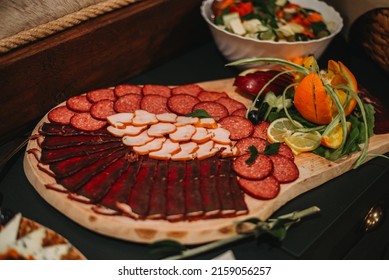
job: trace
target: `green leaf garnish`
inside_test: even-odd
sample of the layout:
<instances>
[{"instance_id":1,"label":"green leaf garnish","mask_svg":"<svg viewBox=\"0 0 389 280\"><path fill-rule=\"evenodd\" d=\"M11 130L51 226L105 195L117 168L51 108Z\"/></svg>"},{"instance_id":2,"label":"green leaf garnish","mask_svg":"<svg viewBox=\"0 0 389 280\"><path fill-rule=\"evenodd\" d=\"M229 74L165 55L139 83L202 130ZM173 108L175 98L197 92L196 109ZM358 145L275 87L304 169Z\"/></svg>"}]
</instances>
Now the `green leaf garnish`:
<instances>
[{"instance_id":1,"label":"green leaf garnish","mask_svg":"<svg viewBox=\"0 0 389 280\"><path fill-rule=\"evenodd\" d=\"M248 147L248 150L250 154L250 157L245 161L247 165L254 163L254 162L258 156L259 154L259 153L255 146L252 145Z\"/></svg>"},{"instance_id":2,"label":"green leaf garnish","mask_svg":"<svg viewBox=\"0 0 389 280\"><path fill-rule=\"evenodd\" d=\"M202 109L195 109L195 111L185 115L186 117L190 117L207 118L213 118L213 116L210 116L206 110Z\"/></svg>"},{"instance_id":3,"label":"green leaf garnish","mask_svg":"<svg viewBox=\"0 0 389 280\"><path fill-rule=\"evenodd\" d=\"M267 143L267 144L263 153L263 154L268 155L273 155L278 153L279 149L281 143L277 142L275 143Z\"/></svg>"}]
</instances>

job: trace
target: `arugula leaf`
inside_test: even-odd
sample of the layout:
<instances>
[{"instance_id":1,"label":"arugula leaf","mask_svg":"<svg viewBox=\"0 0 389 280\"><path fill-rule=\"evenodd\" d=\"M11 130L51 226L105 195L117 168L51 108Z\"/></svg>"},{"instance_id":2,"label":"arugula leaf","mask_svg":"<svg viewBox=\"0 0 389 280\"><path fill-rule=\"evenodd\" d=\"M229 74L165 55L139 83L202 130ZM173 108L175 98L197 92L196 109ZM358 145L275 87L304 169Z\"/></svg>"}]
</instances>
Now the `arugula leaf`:
<instances>
[{"instance_id":1,"label":"arugula leaf","mask_svg":"<svg viewBox=\"0 0 389 280\"><path fill-rule=\"evenodd\" d=\"M263 154L268 155L273 155L278 153L279 149L281 143L277 142L275 143L267 143L267 144L263 153Z\"/></svg>"},{"instance_id":2,"label":"arugula leaf","mask_svg":"<svg viewBox=\"0 0 389 280\"><path fill-rule=\"evenodd\" d=\"M253 161L255 161L259 154L259 153L255 146L252 145L248 147L248 151L250 152L250 157L246 160L246 164L251 164L255 162Z\"/></svg>"},{"instance_id":3,"label":"arugula leaf","mask_svg":"<svg viewBox=\"0 0 389 280\"><path fill-rule=\"evenodd\" d=\"M202 109L195 109L195 111L185 115L186 117L190 117L207 118L213 118L212 116L208 114L206 110Z\"/></svg>"}]
</instances>

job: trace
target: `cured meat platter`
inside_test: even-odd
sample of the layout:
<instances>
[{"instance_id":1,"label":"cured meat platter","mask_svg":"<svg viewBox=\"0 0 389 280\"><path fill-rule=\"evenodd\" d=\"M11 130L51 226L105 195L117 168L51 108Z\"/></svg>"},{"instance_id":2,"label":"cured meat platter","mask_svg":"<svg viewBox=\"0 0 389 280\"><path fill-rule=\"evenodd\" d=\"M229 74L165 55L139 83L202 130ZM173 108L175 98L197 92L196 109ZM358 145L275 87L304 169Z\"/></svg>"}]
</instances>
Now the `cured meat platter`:
<instances>
[{"instance_id":1,"label":"cured meat platter","mask_svg":"<svg viewBox=\"0 0 389 280\"><path fill-rule=\"evenodd\" d=\"M135 242L148 243L164 239L173 239L186 244L198 244L226 238L236 234L234 226L237 221L252 217L256 217L265 220L284 204L303 193L313 189L332 179L345 173L350 170L359 154L352 154L335 162L332 162L311 153L303 153L296 156L294 160L300 176L292 182L282 184L278 195L274 198L266 200L257 199L245 194L243 198L247 209L240 212L240 208L234 209L235 213L240 214L209 218L200 217L192 219L144 219L131 217L108 212L104 214L96 210L96 205L68 193L68 191L54 190L47 187L54 186L57 182L55 178L39 167L39 161L33 153L26 153L24 160L24 168L26 176L34 188L49 204L68 217L79 224L95 232L112 237ZM227 79L197 83L200 87L209 92L224 92L231 98L243 104L247 107L251 104L251 99L237 91L233 85L234 79ZM389 152L389 134L381 134L370 137L369 153L376 154L383 154ZM39 134L43 124L48 122L47 114L36 126L27 147L27 151L40 150L40 146L33 136ZM192 164L197 161L175 161L173 165L179 167L191 168ZM137 184L147 184L147 171ZM192 182L185 182L189 186L196 183L194 177ZM224 175L229 175L228 169Z\"/></svg>"}]
</instances>

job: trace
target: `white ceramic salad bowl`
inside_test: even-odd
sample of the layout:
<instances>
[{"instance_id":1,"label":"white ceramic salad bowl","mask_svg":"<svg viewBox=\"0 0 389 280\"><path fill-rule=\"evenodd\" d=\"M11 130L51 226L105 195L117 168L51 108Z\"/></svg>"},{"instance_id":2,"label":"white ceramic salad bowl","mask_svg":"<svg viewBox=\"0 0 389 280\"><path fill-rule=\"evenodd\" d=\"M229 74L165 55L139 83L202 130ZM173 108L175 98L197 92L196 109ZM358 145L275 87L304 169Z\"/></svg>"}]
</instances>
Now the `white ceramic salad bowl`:
<instances>
[{"instance_id":1,"label":"white ceramic salad bowl","mask_svg":"<svg viewBox=\"0 0 389 280\"><path fill-rule=\"evenodd\" d=\"M289 1L303 7L312 9L320 12L331 34L325 37L308 41L287 42L283 41L260 40L241 36L227 31L213 23L211 7L213 0L206 0L202 2L201 13L208 25L218 48L228 61L233 61L244 58L257 57L271 57L291 60L292 59L312 54L318 59L333 39L341 30L343 26L343 20L336 10L322 1L314 0L295 0Z\"/></svg>"}]
</instances>

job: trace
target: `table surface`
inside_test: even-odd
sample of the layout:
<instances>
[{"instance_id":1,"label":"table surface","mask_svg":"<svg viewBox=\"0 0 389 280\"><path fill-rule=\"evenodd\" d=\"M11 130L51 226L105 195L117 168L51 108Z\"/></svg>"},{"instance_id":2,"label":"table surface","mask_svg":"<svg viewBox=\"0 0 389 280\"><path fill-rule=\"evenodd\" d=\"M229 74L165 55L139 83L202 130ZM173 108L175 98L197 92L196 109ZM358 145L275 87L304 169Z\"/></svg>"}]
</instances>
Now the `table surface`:
<instances>
[{"instance_id":1,"label":"table surface","mask_svg":"<svg viewBox=\"0 0 389 280\"><path fill-rule=\"evenodd\" d=\"M357 199L371 183L373 178L377 178L386 172L389 167L389 161L381 158L376 158L363 165L357 170L352 170L343 175L332 180L315 189L304 194L286 204L273 215L276 216L315 205L321 209L320 215L305 220L290 229L284 241L280 243L266 237L256 240L247 240L230 245L196 257L200 259L210 259L227 250L232 250L237 259L294 259L299 257L305 249L317 240L321 234L347 207L353 200ZM24 174L23 167L23 153L20 153L2 173L0 184L0 191L3 196L3 207L9 208L56 231L65 237L89 259L155 259L156 257L150 254L150 245L133 243L103 236L82 227L70 220L48 204L41 198L31 185ZM159 84L174 85L229 78L234 77L237 73L237 69L224 67L226 62L217 49L214 43L210 41L193 48L163 64L126 82L138 84L154 83ZM387 93L389 86L388 75L382 70L362 52L347 44L343 38L338 35L319 60L319 64L324 67L328 59L340 60L352 70L360 84L379 97L388 105L389 97ZM7 143L0 148L0 156L4 155Z\"/></svg>"}]
</instances>

